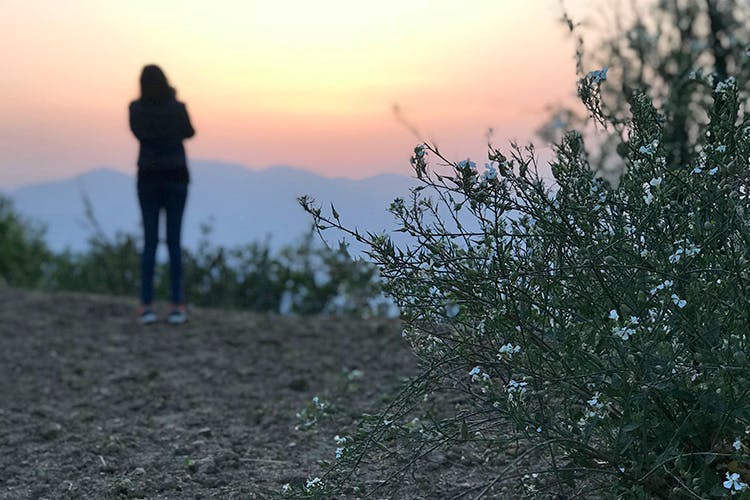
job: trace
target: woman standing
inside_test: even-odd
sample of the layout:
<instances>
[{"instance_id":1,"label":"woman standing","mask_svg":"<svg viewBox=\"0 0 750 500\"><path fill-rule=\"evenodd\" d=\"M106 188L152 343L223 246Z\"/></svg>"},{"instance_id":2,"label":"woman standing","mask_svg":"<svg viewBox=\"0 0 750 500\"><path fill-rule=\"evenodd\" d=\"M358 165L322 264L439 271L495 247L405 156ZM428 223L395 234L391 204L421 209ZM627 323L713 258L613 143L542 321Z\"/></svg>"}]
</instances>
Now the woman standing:
<instances>
[{"instance_id":1,"label":"woman standing","mask_svg":"<svg viewBox=\"0 0 750 500\"><path fill-rule=\"evenodd\" d=\"M157 65L148 65L143 68L140 79L141 97L130 104L129 109L130 128L140 144L138 163L137 189L142 215L144 242L141 262L140 319L143 324L153 323L158 320L153 308L153 284L158 235L159 214L163 208L166 213L166 232L170 266L171 309L167 317L168 323L179 324L187 321L184 293L181 246L181 227L189 180L189 176L183 140L192 137L194 133L185 104L176 99L176 92L170 85L163 71Z\"/></svg>"}]
</instances>

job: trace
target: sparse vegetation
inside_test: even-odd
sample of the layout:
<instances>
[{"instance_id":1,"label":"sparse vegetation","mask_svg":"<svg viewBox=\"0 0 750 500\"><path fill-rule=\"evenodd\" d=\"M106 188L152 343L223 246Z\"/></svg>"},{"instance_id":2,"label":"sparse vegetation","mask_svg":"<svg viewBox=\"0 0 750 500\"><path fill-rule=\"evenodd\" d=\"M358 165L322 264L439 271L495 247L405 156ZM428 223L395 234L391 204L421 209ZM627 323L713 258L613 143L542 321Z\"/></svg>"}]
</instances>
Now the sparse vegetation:
<instances>
[{"instance_id":1,"label":"sparse vegetation","mask_svg":"<svg viewBox=\"0 0 750 500\"><path fill-rule=\"evenodd\" d=\"M211 244L211 227L205 224L203 237L196 250L183 250L186 294L192 305L276 312L293 315L306 315L318 313L369 317L394 314L393 305L383 297L376 266L351 256L344 244L333 249L319 244L311 232L294 245L287 246L276 252L272 251L268 242L255 242L231 249ZM100 293L136 297L139 285L140 267L140 239L132 234L120 233L109 239L99 225L89 203L85 203L92 233L87 251L53 253L44 244L42 228L37 228L16 214L7 200L0 200L0 275L8 284L46 289ZM164 262L157 267L155 287L159 297L168 297L168 264Z\"/></svg>"},{"instance_id":2,"label":"sparse vegetation","mask_svg":"<svg viewBox=\"0 0 750 500\"><path fill-rule=\"evenodd\" d=\"M11 203L7 198L0 196L0 280L12 286L19 286L30 287L40 285L44 273L45 267L49 261L51 254L43 240L43 228L35 226L33 222L25 220L15 212Z\"/></svg>"}]
</instances>

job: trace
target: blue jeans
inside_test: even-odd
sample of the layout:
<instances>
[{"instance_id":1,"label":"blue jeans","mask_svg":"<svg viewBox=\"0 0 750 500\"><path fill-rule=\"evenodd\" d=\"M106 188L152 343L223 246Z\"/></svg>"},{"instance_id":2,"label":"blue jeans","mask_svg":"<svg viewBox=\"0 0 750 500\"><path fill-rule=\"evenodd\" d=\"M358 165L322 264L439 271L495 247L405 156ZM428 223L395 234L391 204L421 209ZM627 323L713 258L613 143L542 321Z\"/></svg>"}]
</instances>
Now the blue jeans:
<instances>
[{"instance_id":1,"label":"blue jeans","mask_svg":"<svg viewBox=\"0 0 750 500\"><path fill-rule=\"evenodd\" d=\"M141 258L141 304L148 305L152 304L154 291L153 286L156 253L158 242L159 213L163 208L166 213L166 235L169 257L171 299L174 304L184 304L184 291L181 246L181 231L182 221L187 195L188 183L172 181L149 181L138 183L138 196L141 209L144 234L144 243Z\"/></svg>"}]
</instances>

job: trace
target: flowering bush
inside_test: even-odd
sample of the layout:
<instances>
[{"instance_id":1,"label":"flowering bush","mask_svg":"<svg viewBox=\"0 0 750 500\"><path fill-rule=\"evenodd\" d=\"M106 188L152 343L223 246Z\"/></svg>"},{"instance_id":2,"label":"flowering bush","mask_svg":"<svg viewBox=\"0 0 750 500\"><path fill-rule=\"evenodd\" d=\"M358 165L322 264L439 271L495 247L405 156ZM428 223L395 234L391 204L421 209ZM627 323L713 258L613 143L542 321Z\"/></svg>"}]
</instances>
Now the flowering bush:
<instances>
[{"instance_id":1,"label":"flowering bush","mask_svg":"<svg viewBox=\"0 0 750 500\"><path fill-rule=\"evenodd\" d=\"M671 165L661 138L667 122L645 93L635 93L630 100L632 118L626 126L626 140L618 148L626 169L616 189L598 176L579 132L568 132L557 148L550 183L537 164L532 148L513 147L505 154L490 145L488 162L481 171L472 161L450 162L428 143L415 147L412 163L420 183L407 199L396 199L389 209L414 243L399 249L386 235L349 233L367 246L402 314L407 337L424 370L380 415L364 418L357 434L346 440L340 467L354 469L384 456L400 459L396 472L405 470L435 449L472 443L482 449L485 460L504 464L494 481L478 486L479 497L504 482L517 481L517 494L646 498L709 498L746 491L750 473L750 371L748 367L750 310L750 206L747 177L750 148L750 121L741 113L736 80L729 78L715 83L709 125L685 164ZM606 124L598 88L606 82L606 70L589 73L580 83L580 94L592 116ZM300 201L318 225L346 230L335 213L330 216L306 197ZM450 169L446 174L431 158ZM450 398L454 405L437 405Z\"/></svg>"}]
</instances>

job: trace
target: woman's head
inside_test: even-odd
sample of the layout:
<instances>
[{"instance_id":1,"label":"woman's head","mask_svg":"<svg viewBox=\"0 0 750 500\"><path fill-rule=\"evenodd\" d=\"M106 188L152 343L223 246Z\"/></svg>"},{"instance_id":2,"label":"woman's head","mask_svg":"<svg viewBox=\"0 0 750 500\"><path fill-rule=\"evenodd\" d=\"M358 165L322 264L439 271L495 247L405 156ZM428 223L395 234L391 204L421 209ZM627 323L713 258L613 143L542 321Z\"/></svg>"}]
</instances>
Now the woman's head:
<instances>
[{"instance_id":1,"label":"woman's head","mask_svg":"<svg viewBox=\"0 0 750 500\"><path fill-rule=\"evenodd\" d=\"M140 79L141 99L150 102L162 102L174 96L175 91L169 84L165 74L159 66L151 64L143 67Z\"/></svg>"}]
</instances>

